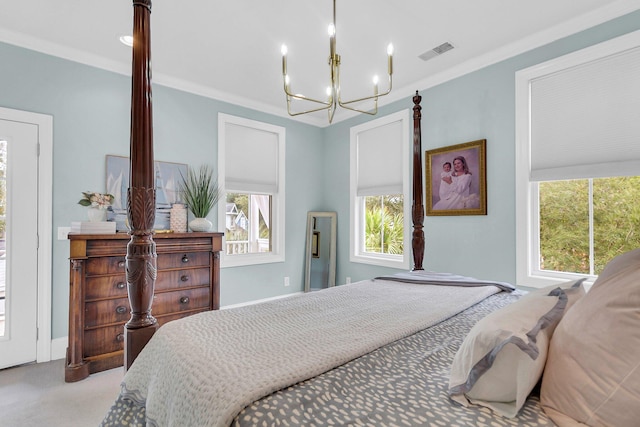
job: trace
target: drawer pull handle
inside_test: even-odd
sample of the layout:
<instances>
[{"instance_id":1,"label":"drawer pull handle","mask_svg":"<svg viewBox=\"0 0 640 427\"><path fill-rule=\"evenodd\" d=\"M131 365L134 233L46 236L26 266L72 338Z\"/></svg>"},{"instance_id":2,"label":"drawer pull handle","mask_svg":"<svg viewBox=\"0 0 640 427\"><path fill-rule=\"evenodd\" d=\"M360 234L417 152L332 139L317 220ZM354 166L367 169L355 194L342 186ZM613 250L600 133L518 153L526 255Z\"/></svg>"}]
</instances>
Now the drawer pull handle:
<instances>
[{"instance_id":1,"label":"drawer pull handle","mask_svg":"<svg viewBox=\"0 0 640 427\"><path fill-rule=\"evenodd\" d=\"M124 268L125 266L125 261L123 260L118 262L118 267L120 268Z\"/></svg>"},{"instance_id":2,"label":"drawer pull handle","mask_svg":"<svg viewBox=\"0 0 640 427\"><path fill-rule=\"evenodd\" d=\"M127 309L125 306L118 306L116 309L116 313L121 314L126 313Z\"/></svg>"},{"instance_id":3,"label":"drawer pull handle","mask_svg":"<svg viewBox=\"0 0 640 427\"><path fill-rule=\"evenodd\" d=\"M116 336L116 342L123 342L124 340L124 335L125 334L121 333Z\"/></svg>"},{"instance_id":4,"label":"drawer pull handle","mask_svg":"<svg viewBox=\"0 0 640 427\"><path fill-rule=\"evenodd\" d=\"M116 284L116 287L119 289L124 289L126 287L126 283L122 282L120 282Z\"/></svg>"},{"instance_id":5,"label":"drawer pull handle","mask_svg":"<svg viewBox=\"0 0 640 427\"><path fill-rule=\"evenodd\" d=\"M189 280L189 276L187 275L182 275L180 279L183 282L185 282Z\"/></svg>"},{"instance_id":6,"label":"drawer pull handle","mask_svg":"<svg viewBox=\"0 0 640 427\"><path fill-rule=\"evenodd\" d=\"M189 298L188 296L185 296L181 297L179 301L181 304L185 304L189 302Z\"/></svg>"},{"instance_id":7,"label":"drawer pull handle","mask_svg":"<svg viewBox=\"0 0 640 427\"><path fill-rule=\"evenodd\" d=\"M189 259L186 253L184 256L183 254L182 261L184 263L188 263L189 261Z\"/></svg>"}]
</instances>

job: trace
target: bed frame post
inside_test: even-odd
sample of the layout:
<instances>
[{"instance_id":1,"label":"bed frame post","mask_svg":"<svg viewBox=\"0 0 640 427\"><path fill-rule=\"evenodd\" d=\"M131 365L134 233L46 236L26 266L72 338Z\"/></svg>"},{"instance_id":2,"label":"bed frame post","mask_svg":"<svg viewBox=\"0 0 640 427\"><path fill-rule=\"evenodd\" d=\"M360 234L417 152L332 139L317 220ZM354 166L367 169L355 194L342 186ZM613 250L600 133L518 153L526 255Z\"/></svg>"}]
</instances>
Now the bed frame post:
<instances>
[{"instance_id":1,"label":"bed frame post","mask_svg":"<svg viewBox=\"0 0 640 427\"><path fill-rule=\"evenodd\" d=\"M150 51L150 24L151 0L133 0L133 40L131 119L130 154L130 186L128 190L127 209L131 239L127 245L126 270L131 317L125 326L125 342L124 361L125 371L129 368L140 352L158 328L157 320L151 315L151 309L157 271L157 258L155 244L152 237L155 218L155 183L153 141Z\"/></svg>"},{"instance_id":2,"label":"bed frame post","mask_svg":"<svg viewBox=\"0 0 640 427\"><path fill-rule=\"evenodd\" d=\"M423 228L424 215L422 177L422 168L421 129L421 98L417 90L413 100L414 105L413 110L413 118L414 122L413 133L413 203L412 207L413 233L412 243L414 262L414 266L413 270L423 270L423 262L425 242Z\"/></svg>"}]
</instances>

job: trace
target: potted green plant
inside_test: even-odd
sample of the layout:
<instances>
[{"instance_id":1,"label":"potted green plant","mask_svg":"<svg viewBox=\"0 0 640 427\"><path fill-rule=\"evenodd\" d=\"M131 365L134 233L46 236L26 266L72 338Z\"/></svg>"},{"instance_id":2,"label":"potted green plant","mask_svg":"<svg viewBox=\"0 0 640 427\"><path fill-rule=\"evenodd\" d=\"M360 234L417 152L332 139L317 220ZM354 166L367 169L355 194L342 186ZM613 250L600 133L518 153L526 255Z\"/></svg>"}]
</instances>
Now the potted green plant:
<instances>
[{"instance_id":1,"label":"potted green plant","mask_svg":"<svg viewBox=\"0 0 640 427\"><path fill-rule=\"evenodd\" d=\"M195 218L189 222L189 228L193 231L202 232L211 230L213 225L206 217L219 201L220 191L217 180L213 176L213 170L207 165L202 165L197 172L190 168L188 170L187 177L182 176L182 181L180 187L183 200Z\"/></svg>"}]
</instances>

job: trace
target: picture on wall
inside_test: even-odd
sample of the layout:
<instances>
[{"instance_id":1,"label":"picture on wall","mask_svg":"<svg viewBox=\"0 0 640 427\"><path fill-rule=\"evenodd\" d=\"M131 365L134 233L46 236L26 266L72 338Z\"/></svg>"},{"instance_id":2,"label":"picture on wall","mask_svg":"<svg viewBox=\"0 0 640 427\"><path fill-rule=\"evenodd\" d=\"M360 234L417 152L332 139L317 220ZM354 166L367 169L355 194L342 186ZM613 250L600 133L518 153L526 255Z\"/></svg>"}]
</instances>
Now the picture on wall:
<instances>
[{"instance_id":1,"label":"picture on wall","mask_svg":"<svg viewBox=\"0 0 640 427\"><path fill-rule=\"evenodd\" d=\"M486 180L486 139L464 143L425 151L426 184L426 215L431 216L458 215L487 215Z\"/></svg>"},{"instance_id":2,"label":"picture on wall","mask_svg":"<svg viewBox=\"0 0 640 427\"><path fill-rule=\"evenodd\" d=\"M182 181L182 176L186 177L189 169L186 164L167 162L155 161L156 197L156 213L154 229L159 230L165 230L170 228L169 212L173 203L182 203L179 190L179 186ZM107 192L115 196L112 204L113 218L116 222L116 231L127 231L126 221L127 213L127 193L129 186L129 174L130 162L129 157L106 155L106 184Z\"/></svg>"}]
</instances>

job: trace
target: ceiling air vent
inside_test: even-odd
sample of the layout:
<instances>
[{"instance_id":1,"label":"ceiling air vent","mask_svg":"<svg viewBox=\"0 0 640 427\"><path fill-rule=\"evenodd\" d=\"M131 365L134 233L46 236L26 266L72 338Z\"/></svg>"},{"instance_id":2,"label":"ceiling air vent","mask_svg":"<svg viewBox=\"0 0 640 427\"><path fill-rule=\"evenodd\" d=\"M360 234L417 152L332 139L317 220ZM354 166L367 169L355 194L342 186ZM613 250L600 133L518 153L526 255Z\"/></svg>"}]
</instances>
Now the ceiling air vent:
<instances>
[{"instance_id":1,"label":"ceiling air vent","mask_svg":"<svg viewBox=\"0 0 640 427\"><path fill-rule=\"evenodd\" d=\"M444 43L420 55L419 54L419 58L425 61L426 61L444 53L454 48L454 47L451 43L447 42Z\"/></svg>"}]
</instances>

